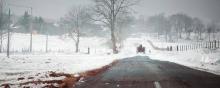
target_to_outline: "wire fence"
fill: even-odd
[[[190,44],[182,44],[172,45],[174,46],[170,45],[172,46],[167,46],[166,50],[169,51],[186,51],[199,49],[203,48],[210,49],[214,49],[212,50],[217,49],[219,49],[220,47],[220,40],[212,40],[214,41],[201,42]]]

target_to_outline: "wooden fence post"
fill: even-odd
[[[177,52],[179,49],[177,44],[177,48],[176,46]]]
[[[90,47],[88,47],[88,52],[86,53],[90,54]]]
[[[170,46],[170,51],[172,51],[172,46]]]
[[[216,45],[217,41],[215,39],[214,41],[214,49],[218,48],[217,47],[217,43]]]
[[[220,43],[219,45],[220,41],[218,39],[218,48],[220,48]]]

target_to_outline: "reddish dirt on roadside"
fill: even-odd
[[[30,81],[18,84],[21,86],[23,86],[23,88],[31,88],[31,86],[26,86],[29,84],[36,84],[34,85],[43,84],[47,84],[42,88],[74,88],[74,86],[81,78],[85,78],[95,76],[98,74],[99,74],[105,71],[116,63],[118,61],[115,61],[110,64],[97,69],[91,70],[84,72],[78,74],[80,75],[76,77],[75,74],[58,73],[50,71],[47,75],[50,76],[47,78],[52,77],[60,77],[64,76],[65,78],[62,80],[40,80]],[[13,84],[8,84],[10,83],[6,84],[0,85],[0,87],[6,88],[10,88],[11,85],[15,85]],[[23,77],[21,77],[17,79],[18,81],[23,80],[25,80],[25,78]],[[26,79],[34,79],[34,77],[29,77]],[[41,74],[39,73],[35,76],[39,76]],[[57,85],[55,86],[54,84],[58,84],[58,87]]]

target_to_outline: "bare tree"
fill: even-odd
[[[2,53],[3,45],[3,38],[6,37],[7,31],[6,33],[6,29],[9,28],[7,26],[8,18],[6,17],[8,17],[6,13],[4,13],[4,4],[3,0],[0,0],[0,53]]]
[[[81,34],[81,30],[83,29],[83,25],[87,24],[90,20],[88,12],[88,9],[83,7],[77,6],[79,7],[76,7],[72,9],[69,12],[63,19],[63,22],[62,23],[66,24],[66,26],[69,30],[69,36],[74,40],[75,44],[75,51],[76,53],[79,52],[79,46]]]
[[[193,22],[191,17],[185,14],[177,13],[179,14],[175,14],[170,16],[170,20],[172,27],[176,30],[177,36],[177,41],[179,36],[180,40],[182,37],[182,33],[184,33],[184,32],[188,34],[187,39],[189,39],[192,31],[192,22]]]
[[[45,39],[46,40],[45,43],[46,41],[45,46],[45,51],[47,54],[48,50],[48,36],[49,38],[48,33],[48,29],[46,29],[47,24],[42,17],[35,17],[35,19],[33,21],[33,27],[35,30],[36,31],[41,34],[44,34],[46,36]]]
[[[131,15],[126,13],[126,14],[119,15],[118,18],[117,25],[116,23],[117,29],[116,27],[117,31],[116,29],[116,35],[117,39],[115,40],[117,40],[119,44],[119,48],[122,48],[123,46],[123,40],[125,40],[128,35],[129,37],[130,32],[132,28],[132,26],[134,23],[134,17]]]
[[[158,32],[158,39],[159,37],[160,34],[164,34],[166,36],[164,37],[167,42],[168,40],[168,35],[170,32],[171,26],[169,20],[163,15],[165,14],[161,14],[157,15],[149,17],[148,22],[147,21],[148,25],[152,27],[157,34]]]
[[[11,12],[9,8],[8,16],[7,17],[5,13],[4,15],[4,4],[3,0],[0,0],[0,28],[1,32],[0,30],[1,38],[0,54],[2,52],[2,48],[3,44],[2,45],[3,41],[3,37],[4,31],[2,30],[7,29],[7,32],[4,33],[7,33],[7,57],[11,56],[10,55],[10,34],[11,20]]]
[[[129,8],[137,3],[137,0],[94,0],[96,4],[95,11],[98,15],[99,16],[95,19],[98,21],[100,21],[107,25],[107,28],[108,26],[111,32],[112,49],[114,54],[117,54],[118,52],[116,44],[117,43],[115,31],[116,29],[117,16],[122,13],[128,12]]]
[[[193,21],[193,29],[194,31],[197,35],[197,40],[201,40],[202,38],[202,33],[204,29],[204,25],[202,21],[198,18],[194,18]]]
[[[215,37],[215,33],[217,30],[217,24],[214,22],[212,22],[207,25],[207,26],[208,40],[211,41],[211,33],[212,35],[212,39],[215,39],[216,35]]]
[[[8,19],[8,24],[7,35],[8,33],[7,38],[8,36],[7,43],[7,56],[9,59],[10,53],[10,34],[11,20],[11,12],[9,8]]]
[[[2,48],[3,38],[3,0],[0,0],[0,33],[1,41],[0,45],[1,43],[0,48],[0,54],[2,52]]]

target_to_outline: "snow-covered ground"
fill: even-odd
[[[146,55],[153,59],[165,61],[168,61],[176,63],[193,68],[213,73],[219,75],[220,75],[220,49],[208,49],[203,47],[201,48],[193,49],[185,51],[176,51],[176,48],[174,48],[173,47],[174,51],[164,51],[156,50],[148,43],[144,42],[144,47],[145,45],[147,49],[151,51],[151,52]],[[141,37],[143,38],[139,38],[139,40],[148,40],[152,41],[155,46],[162,48],[167,48],[167,46],[171,46],[175,47],[178,45],[194,45],[207,41],[203,41],[197,42],[199,41],[185,40],[179,40],[179,42],[172,43],[168,43],[163,40],[158,39],[150,37]]]
[[[75,51],[75,45],[74,40],[66,36],[49,36],[48,41],[48,50],[52,52],[59,52],[72,53]],[[87,53],[88,46],[89,48],[90,46],[91,53],[100,53],[105,51],[106,52],[110,52],[108,47],[107,49],[105,44],[107,40],[106,38],[94,37],[88,37],[90,38],[85,37],[81,37],[80,39],[80,43],[79,48],[80,46],[80,52],[83,53]],[[29,50],[30,42],[30,34],[26,34],[14,33],[11,36],[11,41],[10,48],[11,46],[10,50],[14,52],[20,52]],[[43,35],[34,34],[33,37],[33,49],[31,49],[35,52],[42,52],[44,53],[46,49],[45,50],[46,44],[46,37],[47,36]],[[3,44],[3,50],[6,51],[7,43],[7,39],[4,39]]]
[[[197,69],[213,73],[219,75],[220,75],[220,49],[216,50],[200,49],[199,50],[195,50],[184,52],[169,52],[159,51],[155,51],[148,55],[150,58],[163,61],[168,61],[180,64],[186,66],[196,69]]]
[[[138,35],[140,36],[137,37],[129,38],[123,43],[125,44],[123,50],[122,48],[122,52],[129,54],[130,53],[136,53],[135,50],[138,45],[141,44],[146,47],[146,52],[145,56],[149,56],[152,60],[153,59],[164,61],[168,61],[176,63],[193,68],[209,72],[220,75],[220,49],[215,49],[209,50],[211,49],[201,48],[192,50],[184,51],[165,51],[155,50],[147,41],[147,40],[151,40],[155,46],[162,48],[167,48],[167,46],[185,45],[192,44],[196,44],[199,42],[191,41],[185,41],[183,42],[181,41],[177,43],[170,43],[162,42],[159,40],[155,38],[143,36]]]
[[[11,45],[11,50],[15,52],[11,54],[10,58],[6,58],[5,53],[0,54],[0,85],[5,83],[16,84],[22,83],[35,80],[56,79],[63,79],[62,77],[54,78],[48,78],[44,75],[47,75],[49,71],[60,73],[75,74],[86,71],[96,69],[109,64],[118,59],[124,58],[126,57],[133,56],[136,54],[132,54],[122,53],[118,55],[113,55],[109,54],[110,50],[106,44],[107,40],[108,39],[95,37],[89,38],[84,38],[86,37],[81,38],[80,47],[80,53],[74,53],[74,41],[68,38],[56,36],[50,36],[49,39],[49,50],[51,50],[51,52],[47,53],[45,53],[45,36],[41,35],[34,35],[33,38],[33,53],[22,52],[22,49],[28,49],[29,45],[29,35],[25,34],[13,34],[11,40],[12,44]],[[90,54],[87,54],[87,48],[90,47]],[[26,78],[23,80],[19,80],[19,78]],[[6,44],[6,41],[4,41],[4,48]],[[34,77],[34,79],[29,79],[30,77]],[[13,87],[18,87],[18,84]],[[42,86],[44,85],[38,85],[40,86],[38,87]],[[38,74],[41,73],[40,75]]]
[[[167,46],[185,45],[194,44],[198,44],[198,42],[189,40],[188,41],[184,40],[174,43],[168,43],[163,41],[165,40],[160,40],[156,38],[150,37],[148,36],[147,38],[144,34],[142,37],[140,33],[139,35],[131,38],[129,38],[123,43],[125,44],[123,50],[122,48],[122,52],[127,53],[136,53],[135,50],[138,45],[141,44],[146,47],[146,52],[145,56],[149,56],[152,60],[153,59],[164,61],[168,61],[176,63],[193,68],[209,72],[220,75],[220,49],[212,49],[200,48],[192,50],[184,51],[164,51],[156,50],[146,41],[148,40],[152,41],[155,46],[162,48],[167,48]]]
[[[96,37],[88,38],[82,38],[80,44],[80,53],[74,53],[74,44],[73,40],[64,37],[54,36],[49,36],[49,47],[50,53],[43,53],[45,49],[45,36],[41,35],[34,35],[33,43],[34,53],[17,53],[23,51],[21,49],[28,49],[29,45],[29,39],[28,35],[24,34],[12,34],[12,41],[11,50],[19,52],[12,54],[10,58],[6,58],[4,54],[0,54],[0,85],[6,83],[12,83],[16,84],[31,80],[27,77],[32,77],[39,73],[43,73],[47,74],[48,71],[61,72],[73,74],[102,67],[111,63],[115,60],[120,59],[127,57],[131,57],[136,55],[136,48],[139,44],[143,44],[146,48],[146,52],[145,56],[149,56],[152,60],[153,59],[172,62],[191,67],[195,69],[198,69],[214,73],[220,75],[220,50],[211,50],[202,48],[200,49],[179,52],[175,51],[165,51],[155,50],[146,40],[151,40],[155,46],[167,48],[167,45],[175,45],[179,43],[169,43],[161,42],[153,38],[144,36],[131,36],[131,38],[126,39],[120,53],[116,55],[113,55],[109,53],[111,51],[108,47],[106,43],[108,39]],[[47,78],[38,75],[37,77],[32,80],[44,79]],[[91,54],[86,54],[88,46],[89,48],[90,46]],[[27,79],[18,81],[18,77],[23,77]],[[48,78],[51,79],[64,79],[59,77],[57,78]],[[6,45],[6,41],[4,41],[4,45]]]
[[[57,73],[62,72],[72,74],[94,69],[99,68],[103,66],[107,65],[111,63],[115,60],[119,58],[124,58],[121,56],[113,55],[115,56],[109,55],[96,55],[76,54],[75,55],[59,54],[51,53],[49,54],[41,55],[43,54],[35,55],[14,55],[9,58],[7,58],[3,56],[0,57],[0,63],[1,61],[0,68],[0,83],[19,83],[17,79],[20,77],[32,77],[37,74],[40,73],[49,72],[47,71],[59,72]]]

